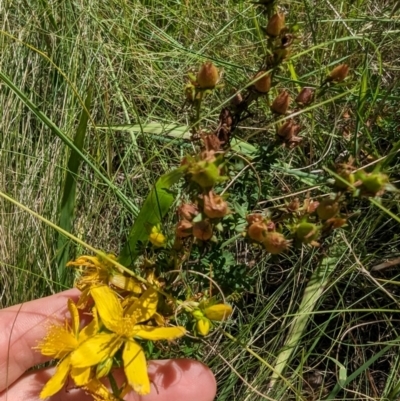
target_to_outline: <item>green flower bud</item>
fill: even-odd
[[[212,187],[216,184],[222,180],[220,174],[220,170],[214,162],[209,162],[204,160],[192,164],[189,168],[188,172],[192,175],[191,180],[195,182],[203,188],[208,188]]]
[[[336,200],[330,199],[324,199],[324,200],[320,202],[318,207],[316,211],[317,211],[318,217],[322,220],[327,220],[333,217],[338,213],[339,209],[339,204]]]
[[[295,235],[296,239],[302,243],[307,244],[309,244],[313,242],[318,238],[319,234],[319,227],[315,224],[304,221],[298,224],[295,231]]]
[[[363,171],[359,171],[356,176],[362,183],[361,187],[361,191],[366,195],[379,196],[384,192],[386,184],[388,184],[389,180],[387,175],[382,173],[372,173],[368,174]]]
[[[104,377],[108,375],[113,365],[113,358],[107,358],[107,359],[103,361],[96,366],[96,378],[100,378]]]

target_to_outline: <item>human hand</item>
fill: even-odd
[[[40,392],[44,385],[50,378],[56,368],[48,368],[25,373],[30,368],[49,359],[32,349],[45,336],[48,321],[63,323],[67,312],[67,298],[77,300],[80,292],[74,289],[54,295],[4,309],[0,311],[0,401],[38,401]],[[144,396],[140,396],[132,392],[126,396],[126,401],[212,401],[216,393],[216,383],[212,372],[204,365],[196,361],[185,359],[169,360],[150,361],[148,369],[150,379],[152,383],[151,394]],[[93,401],[92,397],[85,394],[81,390],[73,388],[73,384],[69,383],[66,388],[50,398],[49,401]]]

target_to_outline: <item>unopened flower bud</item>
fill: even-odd
[[[178,209],[178,215],[183,219],[190,221],[199,213],[198,209],[196,205],[192,203],[182,203]]]
[[[307,213],[307,214],[311,214],[315,212],[317,209],[319,205],[319,202],[309,198],[305,199],[305,200],[303,204],[303,211]]]
[[[288,211],[291,212],[296,212],[300,207],[300,202],[298,198],[296,198],[290,202],[287,206]]]
[[[204,212],[206,216],[213,219],[216,218],[221,218],[227,215],[229,212],[228,206],[226,201],[224,201],[222,197],[210,191],[208,194],[204,195],[203,199],[204,203]]]
[[[343,227],[347,222],[347,220],[343,218],[335,217],[329,219],[325,222],[325,226],[327,226],[331,229],[337,229]]]
[[[347,76],[349,72],[349,66],[345,64],[341,64],[334,68],[330,73],[327,79],[329,81],[338,82],[342,82]]]
[[[262,93],[266,93],[270,90],[271,86],[271,75],[266,73],[266,71],[260,71],[255,75],[254,80],[258,79],[254,82],[254,87],[258,92]]]
[[[260,222],[264,220],[264,216],[262,214],[258,213],[255,213],[247,215],[246,219],[249,224],[254,224],[252,223]]]
[[[242,97],[241,93],[235,93],[237,91],[235,89],[232,94],[234,93],[236,94],[235,95],[231,100],[231,104],[234,106],[239,106],[243,101],[243,95]]]
[[[385,187],[389,182],[388,175],[379,172],[377,173],[372,173],[368,174],[361,170],[357,174],[357,178],[362,182],[361,188],[362,192],[367,195],[380,196],[384,191]]]
[[[216,304],[211,306],[204,309],[204,314],[208,319],[216,321],[223,321],[229,318],[229,317],[232,313],[232,308],[230,305],[226,304]]]
[[[336,173],[342,178],[345,182],[341,181],[339,178],[335,178],[335,182],[334,186],[338,189],[342,189],[345,190],[349,189],[349,185],[353,185],[355,182],[355,176],[351,169],[347,168],[343,168]],[[346,182],[350,183],[349,184],[345,183]]]
[[[219,74],[218,70],[214,65],[212,62],[208,61],[203,64],[200,69],[197,76],[197,83],[200,88],[205,89],[213,89],[216,85],[219,79]]]
[[[186,100],[190,103],[192,103],[195,99],[195,93],[194,86],[191,84],[190,84],[185,87],[185,94]]]
[[[206,319],[207,318],[203,318],[196,321],[196,328],[197,330],[200,335],[205,336],[209,333],[211,328],[211,324],[210,320]]]
[[[267,251],[272,254],[279,254],[283,252],[288,249],[288,245],[289,243],[285,238],[283,234],[274,231],[272,232],[267,232],[264,239],[263,244]]]
[[[190,236],[192,233],[192,229],[193,225],[190,221],[184,220],[182,220],[177,223],[177,224],[175,232],[177,237],[180,238],[182,238]]]
[[[209,188],[213,186],[221,180],[220,173],[219,169],[214,162],[208,162],[207,160],[203,160],[190,165],[188,172],[192,174],[191,179],[203,188]]]
[[[213,234],[213,229],[211,224],[208,219],[207,219],[200,221],[193,224],[193,236],[198,239],[204,241],[210,240]]]
[[[320,202],[318,207],[316,210],[318,217],[322,220],[327,220],[333,217],[338,213],[339,209],[339,204],[336,200],[332,199],[324,199],[324,200]]]
[[[202,311],[198,309],[196,309],[191,312],[194,317],[199,320],[204,318],[204,315]]]
[[[112,358],[106,358],[105,360],[100,363],[96,366],[96,378],[99,379],[104,377],[108,375],[113,365],[114,361],[114,359]]]
[[[285,15],[282,13],[277,13],[272,16],[269,20],[266,28],[266,32],[268,36],[275,37],[279,36],[281,32],[285,25]]]
[[[315,92],[314,89],[308,87],[304,87],[298,95],[295,100],[296,103],[301,106],[306,106],[312,103],[314,99]]]
[[[253,223],[248,227],[247,233],[250,238],[255,241],[259,242],[263,242],[265,239],[266,233],[268,232],[268,228],[266,224],[262,221],[257,222]]]
[[[202,135],[202,139],[207,153],[211,152],[216,152],[220,151],[222,143],[221,142],[217,135],[213,134],[208,134],[206,135]],[[202,159],[205,160],[209,159],[209,154],[204,157],[204,155],[202,155]],[[215,158],[215,153],[213,154],[214,160]]]
[[[319,234],[319,227],[312,223],[307,222],[303,221],[303,222],[299,223],[296,228],[295,235],[296,239],[303,243],[308,244],[314,241],[318,238]]]
[[[288,93],[284,90],[282,91],[281,91],[279,95],[276,97],[271,106],[271,111],[277,114],[285,115],[288,110],[290,103],[290,97]]]

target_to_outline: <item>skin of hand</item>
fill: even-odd
[[[74,289],[57,294],[0,310],[0,401],[39,401],[39,394],[44,385],[51,376],[55,368],[48,368],[25,373],[28,369],[47,360],[39,351],[31,349],[46,335],[46,328],[49,322],[58,322],[62,325],[67,315],[67,298],[77,300],[79,292]],[[212,401],[216,393],[216,382],[213,374],[206,366],[199,362],[186,359],[162,360],[149,362],[148,369],[149,375],[152,385],[151,394],[144,396],[140,396],[132,392],[124,400],[131,401]],[[89,401],[94,399],[75,387],[70,380],[64,389],[47,400],[52,401]]]

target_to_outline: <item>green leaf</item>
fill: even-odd
[[[82,159],[80,155],[72,148],[68,162],[61,202],[59,226],[61,228],[70,233],[73,222],[76,197],[76,179]],[[82,151],[84,143],[85,135],[87,128],[89,116],[88,112],[90,109],[92,98],[92,87],[89,87],[85,103],[85,108],[82,109],[79,122],[73,143],[78,150]],[[66,276],[66,264],[69,259],[69,239],[59,233],[58,235],[57,250],[57,260],[59,279],[62,284],[65,284]]]
[[[139,243],[147,241],[149,234],[149,228],[161,223],[162,219],[166,215],[174,200],[174,196],[169,190],[184,174],[186,167],[181,167],[165,174],[160,177],[146,199],[133,225],[126,244],[120,253],[119,263],[125,266],[129,266],[133,264],[138,255],[138,251],[137,247]]]

